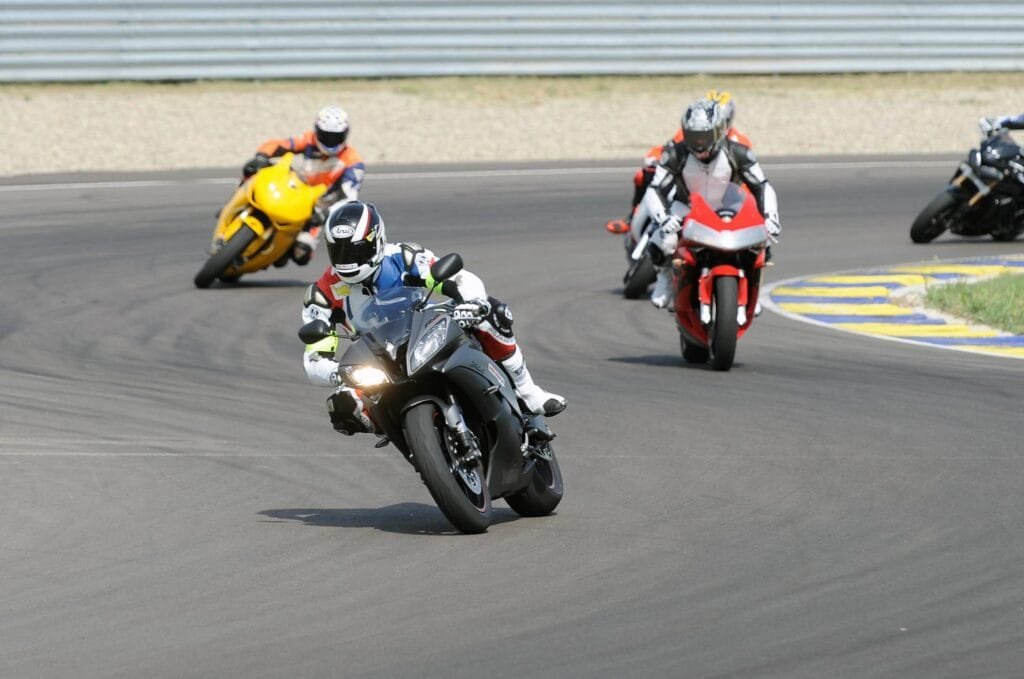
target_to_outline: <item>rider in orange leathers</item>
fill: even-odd
[[[640,238],[647,220],[647,216],[641,206],[641,202],[663,152],[666,147],[681,143],[685,137],[681,125],[670,140],[664,144],[651,147],[645,155],[642,166],[634,174],[634,192],[629,212],[626,218],[611,220],[606,225],[606,229],[613,234],[624,234],[632,231],[632,241],[634,245]],[[727,138],[748,147],[753,147],[748,137],[733,126],[733,120],[735,116],[735,105],[729,92],[710,89],[704,97],[718,104],[726,118]]]
[[[255,156],[243,166],[243,177],[248,178],[271,163],[271,159],[289,152],[296,153],[291,166],[308,185],[328,185],[326,193],[318,200],[310,219],[296,238],[290,258],[301,266],[309,262],[316,247],[324,219],[331,205],[340,201],[356,200],[365,175],[365,165],[359,153],[346,142],[350,127],[349,115],[340,106],[326,106],[318,112],[313,128],[295,137],[271,139],[260,145]],[[287,258],[282,258],[276,265],[283,266]]]

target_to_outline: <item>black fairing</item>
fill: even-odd
[[[975,183],[963,177],[962,168],[956,171],[947,189],[959,205],[956,212],[948,217],[950,232],[965,236],[1002,235],[1011,238],[1024,228],[1024,175],[1021,169],[1023,161],[1021,147],[1005,132],[982,141],[981,145],[968,153],[966,161],[978,178],[990,187],[990,194],[976,199],[979,189]]]
[[[388,373],[391,383],[363,391],[374,419],[397,447],[409,458],[409,451],[402,425],[404,411],[424,401],[433,402],[443,411],[454,403],[478,440],[490,493],[493,498],[509,495],[525,488],[532,478],[532,468],[524,464],[523,447],[529,427],[547,431],[542,418],[525,418],[521,412],[512,385],[503,370],[453,321],[444,305],[418,309],[423,297],[401,300],[401,293],[384,297],[385,313],[394,316],[364,332],[339,358],[340,366],[374,365]],[[437,349],[414,370],[412,355],[419,341],[440,325],[446,323],[447,327]],[[400,303],[404,303],[404,313],[398,313]]]

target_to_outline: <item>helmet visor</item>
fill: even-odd
[[[369,263],[375,257],[376,249],[374,242],[363,240],[355,242],[345,238],[338,241],[327,243],[329,257],[333,265],[343,270],[350,269]]]
[[[718,140],[718,135],[716,130],[713,129],[709,130],[685,130],[685,142],[688,148],[696,153],[706,153],[712,150],[715,146]]]
[[[342,145],[346,141],[348,130],[336,132],[325,131],[317,127],[316,134],[317,139],[323,147],[334,149]]]

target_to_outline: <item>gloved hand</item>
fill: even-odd
[[[463,329],[468,330],[479,324],[490,312],[490,306],[488,302],[484,300],[473,300],[461,303],[455,306],[452,313],[453,317]]]
[[[308,223],[310,227],[316,227],[321,226],[325,223],[326,215],[325,209],[318,204],[314,206],[313,211]]]
[[[681,229],[682,221],[680,217],[676,215],[668,214],[661,222],[659,226],[663,235],[668,236],[678,233]]]
[[[777,242],[781,231],[781,225],[777,216],[771,215],[766,218],[765,225],[772,242]]]
[[[267,167],[270,163],[269,156],[262,153],[257,153],[253,158],[246,162],[242,169],[243,177],[247,178],[253,175],[262,168]]]

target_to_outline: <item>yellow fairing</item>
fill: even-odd
[[[262,169],[243,183],[236,191],[220,213],[213,237],[215,247],[227,241],[244,226],[250,228],[257,236],[243,253],[244,264],[239,267],[232,267],[224,273],[231,275],[254,272],[266,268],[290,250],[298,233],[311,216],[315,203],[327,190],[327,186],[308,186],[290,167],[293,154],[289,153],[281,157],[277,163]]]

